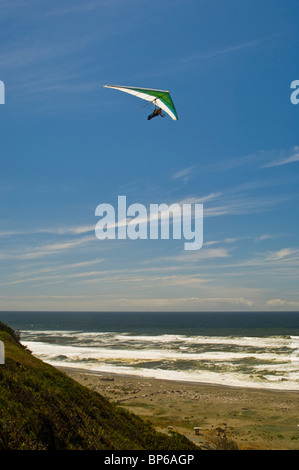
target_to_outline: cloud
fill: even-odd
[[[95,0],[97,1],[92,1],[76,4],[72,3],[69,7],[65,7],[50,9],[44,14],[47,16],[58,16],[74,14],[78,13],[91,12],[96,9],[103,6],[111,6],[116,4],[116,0]]]
[[[292,163],[297,162],[299,161],[299,148],[298,146],[294,146],[290,154],[282,158],[271,161],[263,165],[261,168],[266,168],[280,166]]]
[[[274,235],[264,234],[259,236],[258,236],[254,238],[255,243],[256,242],[268,240],[274,238]]]
[[[38,0],[11,0],[7,1],[3,0],[1,1],[0,10],[0,17],[3,16],[7,16],[11,14],[16,15],[16,13],[20,13],[23,14],[23,8],[33,7],[37,4]]]
[[[237,242],[240,240],[248,239],[252,237],[246,236],[242,237],[226,238],[222,240],[214,240],[208,241],[203,244],[206,246],[211,246],[213,245],[225,243],[226,244],[232,244]]]
[[[282,260],[286,258],[288,258],[294,254],[298,256],[298,250],[287,248],[283,248],[285,249],[277,250],[279,251],[270,252],[266,258],[266,261],[277,261]]]
[[[202,171],[211,172],[221,172],[235,169],[246,165],[250,170],[257,168],[262,169],[271,167],[280,166],[296,162],[299,160],[299,146],[294,146],[291,150],[287,149],[280,149],[260,150],[250,154],[223,159],[214,163],[209,164],[202,168]],[[251,183],[245,183],[244,187],[249,186],[263,187],[264,184],[270,185],[277,184],[284,184],[284,180],[281,179],[277,180],[256,181]]]
[[[60,254],[67,251],[71,249],[78,248],[82,246],[86,246],[92,242],[95,241],[95,237],[90,236],[83,237],[58,243],[49,243],[41,245],[37,247],[31,247],[26,250],[23,249],[18,252],[14,251],[10,252],[7,250],[1,253],[0,254],[0,259],[11,259],[28,260],[56,254]]]
[[[185,184],[188,180],[189,180],[193,170],[194,170],[194,166],[191,166],[175,172],[171,174],[171,179],[175,180],[180,179],[182,179]]]
[[[136,311],[140,312],[159,311],[180,311],[184,310],[191,311],[204,311],[209,308],[215,311],[225,310],[230,311],[235,309],[238,311],[242,306],[247,310],[251,308],[253,304],[251,301],[241,297],[204,298],[196,297],[165,297],[151,296],[131,297],[128,295],[121,295],[119,296],[102,294],[97,296],[84,295],[37,295],[34,296],[30,295],[22,295],[18,297],[12,296],[6,296],[0,297],[0,301],[3,309],[7,304],[13,309],[18,310],[22,307],[22,310],[38,311],[42,310],[46,311],[59,310],[63,307],[63,311],[80,311],[84,310],[95,311]]]
[[[243,305],[249,307],[253,306],[253,302],[247,299],[240,297],[213,297],[209,298],[205,297],[178,297],[176,298],[151,298],[149,299],[145,298],[139,299],[133,298],[125,298],[117,299],[121,304],[125,304],[141,308],[149,308],[164,307],[168,308],[171,307],[175,310],[181,310],[182,305],[186,308],[191,310],[200,308],[204,308],[209,306],[213,306],[220,310],[227,307]]]
[[[291,196],[284,195],[283,197],[274,195],[268,196],[260,196],[260,197],[248,195],[241,195],[233,197],[224,196],[222,201],[216,205],[212,206],[204,206],[204,217],[216,217],[230,215],[252,214],[253,213],[263,212],[275,205],[282,203],[289,200]]]
[[[147,75],[153,77],[177,72],[188,65],[198,64],[198,62],[211,60],[239,53],[248,50],[254,50],[265,44],[269,43],[282,34],[280,32],[272,35],[241,42],[237,44],[233,44],[219,47],[202,52],[187,55],[174,58],[167,64],[164,57],[160,67],[156,68],[154,72],[148,72]]]
[[[213,192],[211,193],[210,193],[205,196],[197,197],[199,196],[188,197],[178,202],[180,205],[187,204],[202,204],[209,201],[216,199],[217,199],[223,194],[220,192]]]
[[[185,251],[177,255],[161,257],[154,259],[145,262],[146,264],[156,262],[154,263],[167,262],[191,263],[197,263],[202,260],[212,259],[219,258],[226,258],[230,255],[229,251],[224,248],[204,248],[204,247],[199,250],[195,252],[193,251],[191,252]]]
[[[271,299],[266,302],[267,304],[268,305],[276,307],[287,306],[299,306],[299,301],[293,301],[276,298],[277,299]]]
[[[80,235],[95,231],[94,230],[94,226],[82,225],[77,226],[63,227],[50,227],[52,228],[45,227],[28,229],[24,229],[0,230],[0,237],[20,236],[36,234],[42,234],[65,235]]]
[[[59,38],[57,41],[57,47],[52,43],[41,42],[33,45],[25,46],[20,47],[16,45],[7,50],[0,55],[0,66],[7,71],[8,69],[13,71],[17,69],[25,68],[31,70],[32,66],[36,65],[40,68],[42,64],[49,64],[49,62],[63,57],[67,57],[71,54],[75,54],[79,49],[83,48],[90,43],[91,39],[95,39],[90,35],[74,39],[69,39],[59,44]],[[57,70],[55,67],[56,75],[57,77]],[[24,82],[24,77],[22,77],[22,78]]]
[[[264,43],[268,42],[279,36],[279,34],[275,34],[270,36],[254,39],[236,44],[224,46],[217,49],[214,49],[204,53],[200,53],[191,55],[184,58],[181,58],[181,62],[192,62],[202,60],[207,60],[219,57],[220,56],[227,55],[242,51],[248,49],[252,49],[257,47]]]
[[[228,250],[224,248],[211,248],[207,249],[203,247],[201,250],[196,253],[196,256],[198,260],[210,259],[219,258],[225,258],[229,256],[230,256],[230,254]],[[194,253],[193,255],[188,253],[189,254],[183,255],[184,261],[193,259],[191,258],[193,257],[194,259]]]

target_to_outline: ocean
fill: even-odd
[[[299,313],[295,312],[205,312],[195,313],[159,312],[137,313],[133,312],[111,313],[70,312],[0,312],[0,320],[21,333],[21,341],[35,356],[52,365],[84,369],[106,373],[114,373],[157,378],[233,386],[286,390],[299,390]]]

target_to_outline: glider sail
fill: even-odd
[[[178,116],[173,102],[171,97],[169,91],[152,89],[138,88],[130,87],[126,86],[122,86],[104,85],[104,87],[119,90],[133,95],[137,97],[153,103],[156,106],[160,107],[164,111],[174,120],[178,120]]]

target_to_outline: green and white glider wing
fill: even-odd
[[[171,97],[169,91],[152,89],[138,88],[123,86],[106,85],[103,87],[109,88],[116,89],[133,95],[137,97],[151,102],[155,105],[159,107],[164,111],[174,120],[178,120],[178,116],[173,102]]]

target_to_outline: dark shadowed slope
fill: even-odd
[[[0,366],[0,450],[11,449],[15,450],[26,449],[59,449],[136,450],[140,449],[151,450],[199,450],[195,445],[179,434],[165,435],[154,430],[149,423],[130,413],[116,406],[100,395],[82,386],[51,366],[34,357],[19,341],[18,334],[7,326],[0,322],[0,340],[5,344],[5,364]]]

